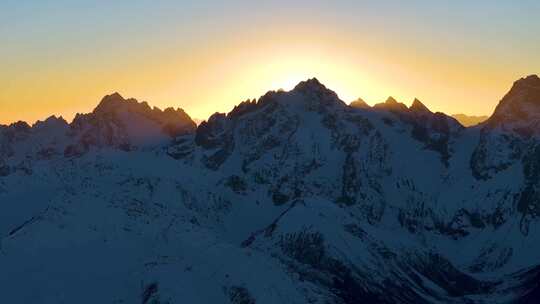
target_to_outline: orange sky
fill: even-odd
[[[76,112],[90,112],[104,95],[118,90],[124,97],[133,97],[162,108],[171,106],[184,108],[193,118],[205,119],[213,113],[229,111],[236,104],[248,98],[256,98],[271,89],[290,89],[299,81],[315,76],[348,103],[359,96],[371,104],[382,101],[390,95],[409,105],[416,96],[433,110],[449,113],[489,115],[515,79],[540,71],[539,40],[527,37],[533,33],[509,36],[516,26],[503,20],[494,28],[475,26],[466,29],[461,23],[479,21],[489,16],[465,15],[448,16],[448,10],[434,7],[426,13],[389,7],[348,7],[338,1],[335,9],[315,1],[310,8],[290,8],[286,14],[276,14],[284,9],[267,4],[261,11],[257,6],[240,9],[192,6],[188,9],[163,7],[124,7],[93,11],[89,8],[69,7],[64,13],[47,6],[36,12],[33,7],[16,7],[11,11],[0,13],[0,37],[5,44],[0,50],[0,124],[23,119],[31,123],[53,114],[61,115],[70,121]],[[440,21],[441,16],[458,18],[454,22]],[[81,14],[74,17],[69,10],[80,10]],[[230,5],[250,4],[235,1]],[[384,19],[376,13],[385,12]],[[508,39],[496,40],[499,35]]]

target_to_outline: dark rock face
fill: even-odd
[[[243,287],[239,286],[233,286],[229,288],[228,287],[227,291],[229,298],[231,304],[256,304],[256,300],[252,297],[247,289]]]
[[[206,149],[213,149],[222,145],[220,135],[226,131],[228,121],[226,120],[226,116],[223,114],[215,114],[210,117],[208,121],[202,122],[197,129],[195,139],[195,143],[200,146]]]
[[[523,169],[523,174],[525,178],[525,184],[517,199],[517,209],[522,215],[520,223],[520,229],[523,234],[527,235],[529,231],[530,222],[534,219],[540,216],[540,146],[537,145],[530,149],[523,159],[522,161]]]
[[[425,144],[425,148],[438,152],[441,156],[441,161],[447,166],[452,153],[449,142],[451,138],[456,136],[461,130],[461,126],[451,118],[441,113],[432,114],[429,112],[420,111],[411,122],[413,128],[411,132],[412,137]]]
[[[451,297],[462,297],[467,295],[482,294],[488,293],[496,287],[501,282],[484,282],[476,279],[459,270],[446,259],[438,254],[430,253],[424,256],[420,256],[409,258],[408,265],[413,269],[439,286],[445,289]]]
[[[4,176],[3,177],[7,176],[12,172],[11,168],[2,161],[0,159],[0,176]]]
[[[156,283],[150,283],[144,290],[144,291],[141,296],[141,303],[143,304],[160,302],[158,300],[154,298],[158,292],[158,284]],[[152,302],[149,301],[153,300],[152,301]]]
[[[521,285],[520,289],[525,292],[523,296],[516,303],[523,304],[532,304],[537,303],[540,298],[540,266],[537,266],[529,270],[516,275],[519,279],[523,281],[522,285]]]
[[[207,122],[203,122],[197,129],[195,139],[196,144],[207,150],[212,150],[209,154],[204,155],[202,160],[206,167],[211,169],[216,170],[224,163],[232,152],[235,144],[233,134],[229,129],[229,122],[224,114],[214,114]]]
[[[358,170],[352,153],[348,153],[346,157],[345,163],[343,165],[342,190],[342,194],[338,201],[347,205],[351,205],[355,203],[358,195],[361,195],[360,191],[362,186],[361,182],[357,175]]]
[[[233,175],[229,177],[225,183],[225,185],[229,187],[233,191],[236,193],[240,194],[245,193],[246,189],[247,191],[247,186],[244,180],[240,177],[236,175]]]

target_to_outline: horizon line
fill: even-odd
[[[361,97],[358,97],[348,102],[339,97],[339,94],[322,83],[318,81],[318,77],[310,77],[299,82],[291,89],[287,90],[283,88],[269,90],[264,94],[256,98],[248,98],[234,104],[228,112],[221,112],[217,111],[204,118],[192,116],[183,108],[184,107],[171,105],[164,107],[160,107],[153,105],[148,100],[142,100],[132,97],[125,98],[123,94],[118,91],[113,91],[103,96],[97,104],[106,97],[111,95],[118,94],[125,100],[133,99],[139,103],[147,103],[151,109],[155,108],[161,111],[169,108],[180,109],[186,113],[194,122],[195,120],[202,121],[206,121],[213,115],[218,113],[221,114],[226,114],[231,112],[234,108],[234,107],[247,100],[254,100],[258,101],[261,97],[268,93],[275,92],[291,92],[300,84],[311,80],[315,80],[329,90],[335,93],[342,102],[349,106],[355,101],[362,100],[371,108],[378,104],[384,103],[385,101],[374,102],[367,101]],[[25,120],[15,120],[8,122],[0,122],[0,126],[9,126],[18,123],[23,122],[31,126],[33,126],[39,122],[43,122],[50,118],[64,119],[68,124],[72,123],[77,115],[83,115],[92,113],[98,105],[96,105],[90,112],[76,112],[70,120],[68,120],[62,115],[58,115],[54,113],[47,115],[44,118],[38,119],[31,123]],[[468,114],[464,112],[454,113],[448,113],[441,111],[436,111],[433,113],[442,113],[450,117],[453,117],[459,115],[463,115],[476,118],[484,117],[489,118],[495,109],[493,109],[491,114]],[[398,102],[405,105],[409,108],[414,100],[420,100],[417,98],[413,98],[413,101],[409,105],[396,99],[391,95],[386,98],[393,98]],[[530,74],[519,79],[524,79],[531,76],[537,76],[537,74]],[[431,108],[425,104],[424,101],[420,101],[429,109]]]

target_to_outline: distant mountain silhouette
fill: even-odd
[[[363,99],[359,98],[354,101],[350,103],[350,106],[356,108],[368,108],[370,107]]]
[[[392,97],[390,95],[384,103],[379,103],[374,105],[373,108],[378,109],[388,110],[398,112],[407,112],[408,108],[405,104],[397,101]]]
[[[488,116],[475,116],[463,114],[453,114],[452,117],[459,121],[462,125],[468,127],[477,125],[485,121],[490,117]]]

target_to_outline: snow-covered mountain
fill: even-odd
[[[226,114],[215,114],[198,126],[181,110],[160,110],[116,94],[106,96],[91,114],[78,115],[71,124],[55,116],[31,126],[23,122],[0,127],[0,282],[3,303],[235,303],[534,303],[540,295],[540,147],[538,136],[540,117],[540,79],[534,75],[517,81],[487,122],[467,129],[452,117],[431,111],[417,99],[409,108],[392,98],[371,108],[360,100],[348,106],[316,79],[306,80],[288,92],[269,92],[258,100],[247,100]]]

